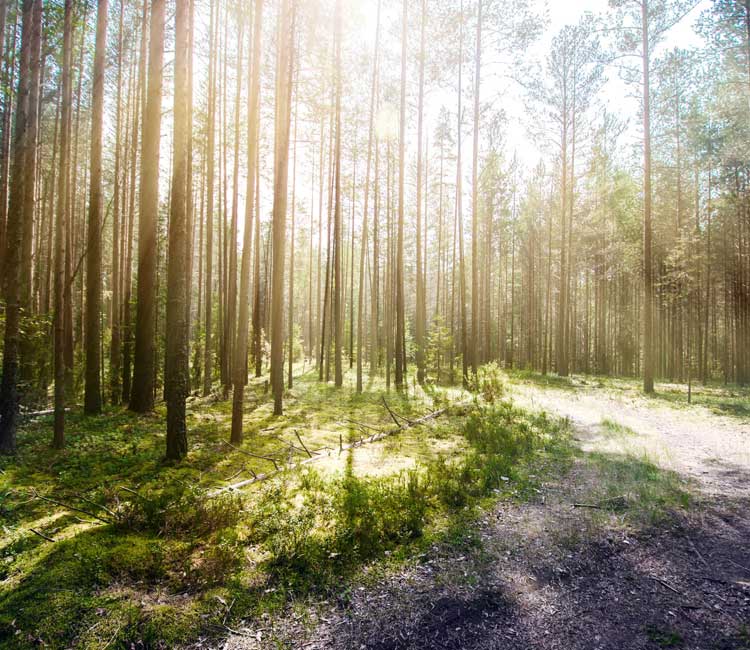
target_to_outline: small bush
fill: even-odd
[[[240,569],[244,558],[244,545],[240,539],[235,528],[228,528],[217,532],[194,560],[191,565],[188,574],[189,579],[192,584],[199,584],[205,587],[222,584]]]
[[[362,558],[368,558],[382,548],[387,548],[400,541],[418,537],[422,534],[427,506],[427,491],[425,482],[420,479],[419,471],[411,470],[389,480],[380,478],[372,479],[345,478],[338,487],[336,498],[336,526],[337,544],[342,550],[351,549]]]
[[[471,379],[471,383],[470,387],[473,392],[481,396],[487,404],[493,404],[506,394],[506,387],[502,372],[499,366],[494,362],[484,365],[478,368],[475,376]]]
[[[239,521],[243,505],[240,496],[229,494],[210,497],[203,491],[182,483],[171,485],[159,491],[153,490],[145,490],[130,501],[122,504],[117,514],[117,525],[128,530],[146,531],[165,536],[180,536],[185,534],[201,537],[221,529],[233,526]]]

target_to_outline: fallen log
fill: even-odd
[[[360,447],[366,444],[374,443],[399,433],[412,427],[424,424],[439,417],[449,410],[446,408],[442,408],[413,421],[401,424],[395,427],[345,445],[341,444],[339,453]],[[283,467],[278,467],[272,471],[255,475],[253,479],[247,479],[218,489],[209,494],[209,496],[217,496],[225,492],[235,491],[253,484],[267,480],[280,474],[286,470],[295,470],[324,458],[325,454],[317,454],[294,463],[290,463]],[[239,451],[243,451],[234,447]]]

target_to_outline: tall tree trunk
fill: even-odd
[[[426,378],[425,367],[425,343],[426,315],[423,265],[422,218],[423,151],[422,144],[423,137],[425,68],[425,31],[427,15],[426,0],[422,0],[421,7],[421,22],[420,45],[419,74],[418,125],[418,144],[416,208],[416,297],[415,330],[417,377],[419,384],[424,384]]]
[[[232,200],[231,231],[229,239],[230,254],[228,273],[228,296],[227,315],[225,323],[226,353],[227,360],[225,394],[228,394],[232,382],[232,375],[233,354],[237,324],[236,320],[237,312],[237,242],[238,220],[239,180],[239,161],[240,117],[244,40],[244,9],[241,13],[238,35],[237,79],[234,112],[234,148],[232,182]]]
[[[174,151],[169,230],[169,249],[167,275],[166,349],[165,386],[167,413],[166,458],[180,460],[187,452],[187,430],[185,416],[185,404],[189,385],[188,352],[188,333],[185,307],[188,283],[186,262],[188,246],[187,211],[188,113],[187,109],[189,8],[189,0],[177,0],[175,18],[174,105],[173,109]]]
[[[472,252],[471,327],[470,364],[472,372],[476,374],[477,367],[478,345],[480,328],[479,303],[480,294],[479,281],[479,253],[478,249],[479,229],[478,178],[480,109],[481,69],[481,61],[483,4],[482,0],[477,0],[477,11],[475,68],[473,150],[472,157]]]
[[[112,291],[111,306],[110,378],[110,397],[113,404],[118,404],[121,396],[120,374],[121,362],[121,333],[120,329],[121,301],[120,293],[121,289],[121,218],[124,222],[121,212],[122,203],[121,198],[121,128],[122,120],[121,101],[123,78],[122,70],[123,62],[123,27],[125,11],[124,0],[121,0],[118,33],[116,110],[116,127],[113,214],[111,291]]]
[[[406,64],[408,53],[407,43],[408,21],[408,0],[403,0],[402,4],[401,81],[399,144],[399,167],[398,210],[395,265],[395,303],[396,329],[395,352],[395,384],[397,389],[402,389],[404,385],[405,362],[404,337],[405,333],[404,294],[404,217],[405,207],[404,203],[405,169],[406,111]]]
[[[342,33],[341,0],[337,0],[335,12],[336,34],[335,33],[336,99],[335,114],[336,126],[334,185],[335,197],[333,239],[333,282],[334,286],[332,312],[334,334],[335,380],[335,385],[340,388],[343,382],[342,363],[342,326],[343,322],[342,307],[343,294],[342,289],[342,200],[341,175],[341,147],[342,143],[341,122],[341,96],[342,92],[341,45]]]
[[[650,65],[648,0],[641,1],[642,24],[643,109],[644,144],[643,148],[644,166],[644,232],[643,236],[644,256],[644,295],[643,386],[646,393],[654,393],[653,329],[653,318],[652,314],[653,294],[652,229],[651,146],[650,111]]]
[[[363,389],[362,375],[363,371],[363,358],[364,316],[363,311],[365,288],[365,267],[368,245],[368,226],[371,164],[373,141],[375,104],[378,75],[378,64],[380,37],[380,25],[382,0],[378,0],[375,42],[373,56],[373,72],[371,84],[371,93],[369,119],[368,134],[367,157],[364,196],[364,208],[361,235],[361,242],[359,266],[359,280],[357,322],[357,349],[356,392],[361,393]],[[370,373],[372,374],[374,370],[371,366]]]
[[[135,223],[135,211],[137,159],[140,126],[145,116],[146,92],[146,65],[148,42],[147,37],[148,11],[148,0],[143,0],[141,24],[141,35],[136,98],[133,110],[131,152],[132,159],[130,173],[131,192],[128,213],[128,237],[125,268],[123,299],[123,335],[122,398],[123,402],[130,402],[132,379],[131,367],[133,346],[132,313],[131,299],[132,293],[132,277],[133,247]],[[141,206],[142,204],[142,188],[141,190]]]
[[[21,257],[21,286],[20,305],[26,314],[32,314],[33,242],[36,198],[37,152],[39,121],[39,108],[41,60],[42,0],[33,0],[32,21],[29,60],[29,79],[27,109],[26,142],[27,151],[25,157],[23,213],[23,237]],[[21,361],[23,365],[22,372],[25,380],[30,380],[33,367],[34,350],[22,339]]]
[[[214,193],[215,159],[215,133],[217,56],[216,52],[217,48],[218,18],[219,10],[216,2],[212,0],[211,5],[211,20],[209,28],[210,32],[211,49],[209,65],[207,131],[207,181],[206,236],[204,291],[204,308],[205,312],[204,323],[205,330],[203,382],[203,395],[208,396],[211,392],[213,380],[213,303],[212,299],[213,289],[213,258],[214,212],[215,206]]]
[[[242,441],[242,410],[244,399],[244,390],[247,380],[248,335],[249,319],[250,267],[252,252],[253,222],[253,210],[255,198],[256,165],[258,150],[258,122],[260,106],[260,79],[263,0],[255,0],[252,37],[252,51],[249,69],[251,76],[249,88],[247,176],[244,231],[240,275],[238,330],[233,363],[233,401],[231,439],[236,445]],[[259,221],[259,214],[254,218]]]
[[[290,390],[293,386],[294,339],[294,287],[295,273],[296,199],[297,153],[298,111],[298,98],[297,89],[299,77],[299,67],[295,73],[295,81],[293,89],[295,99],[294,106],[293,164],[292,181],[290,244],[289,281],[288,297],[289,303],[288,326],[288,354],[287,385]]]
[[[294,16],[293,0],[283,0],[280,10],[279,21],[279,44],[276,76],[276,121],[273,223],[273,264],[271,310],[271,382],[273,389],[275,415],[282,415],[284,383],[283,370],[284,324],[284,303],[283,299],[284,281],[287,196],[291,105],[292,74],[294,42]]]
[[[64,349],[64,299],[66,234],[68,214],[67,204],[70,148],[69,142],[70,130],[70,113],[72,101],[71,69],[72,63],[73,0],[65,0],[63,35],[60,142],[60,149],[55,236],[54,311],[54,376],[55,380],[54,393],[54,424],[53,447],[59,449],[64,446],[65,415],[66,393]]]
[[[108,0],[98,0],[96,39],[92,88],[92,118],[90,164],[90,192],[87,247],[86,306],[86,357],[84,411],[88,414],[97,414],[101,412],[102,403],[101,386],[101,318],[102,296],[102,148],[105,61],[108,14]]]
[[[149,45],[149,61],[148,88],[143,123],[141,174],[141,200],[139,226],[139,239],[138,280],[134,377],[129,406],[132,411],[143,413],[152,410],[154,405],[155,347],[155,319],[157,304],[156,288],[157,274],[157,237],[159,198],[158,190],[159,172],[159,149],[161,130],[162,75],[164,46],[165,0],[152,0]]]
[[[5,301],[5,324],[2,381],[0,385],[0,454],[15,454],[19,399],[18,390],[20,323],[20,267],[24,228],[24,203],[25,197],[24,184],[26,157],[30,154],[28,150],[27,124],[30,78],[29,64],[34,0],[23,0],[22,37],[15,121],[12,152],[13,156],[12,173],[6,229],[6,249],[4,253],[3,286]]]
[[[0,138],[0,252],[5,253],[5,233],[7,212],[8,170],[8,156],[7,145],[10,141],[9,134],[9,121],[12,98],[12,93],[7,89],[2,95],[2,134]],[[8,0],[0,0],[0,79],[6,83],[5,75],[10,67],[7,62],[8,56],[8,50],[5,46],[6,36],[6,24],[8,12]],[[15,34],[16,28],[14,24],[13,35],[13,43],[15,43]],[[2,274],[2,262],[0,262],[0,274]],[[8,88],[12,88],[12,81],[8,84]],[[12,52],[14,48],[9,48]]]

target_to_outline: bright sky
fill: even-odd
[[[538,0],[539,8],[546,6],[550,22],[542,38],[532,47],[529,53],[535,60],[543,60],[549,50],[552,39],[565,25],[576,24],[584,13],[588,11],[595,14],[605,14],[608,10],[608,0]],[[635,95],[639,89],[627,85],[618,76],[617,70],[611,69],[605,72],[608,80],[602,91],[600,100],[610,111],[617,112],[621,118],[629,118],[630,128],[625,138],[631,141],[639,137],[638,124],[638,99]],[[542,154],[528,138],[524,121],[528,119],[517,88],[510,90],[506,109],[511,116],[508,138],[510,148],[517,150],[520,159],[525,167],[529,168],[536,164]],[[695,33],[694,25],[701,12],[710,5],[710,0],[700,0],[692,11],[678,24],[672,28],[664,42],[654,55],[658,56],[662,52],[677,46],[684,48],[701,45],[701,38]]]

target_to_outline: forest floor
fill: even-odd
[[[446,648],[457,649],[623,649],[672,648],[724,650],[750,648],[750,395],[745,389],[697,386],[689,406],[685,386],[661,383],[655,396],[645,397],[634,380],[579,377],[567,379],[514,372],[509,381],[513,401],[533,411],[542,409],[569,421],[576,450],[571,465],[557,476],[547,472],[532,498],[501,500],[486,505],[472,524],[468,542],[436,544],[394,571],[363,578],[349,588],[345,603],[320,602],[300,613],[269,620],[267,626],[251,627],[229,638],[218,647],[234,650],[271,647],[269,638],[280,647],[391,650]]]
[[[375,380],[361,396],[354,393],[350,373],[342,390],[316,382],[315,373],[302,370],[295,388],[287,394],[285,418],[273,418],[264,380],[251,384],[245,411],[246,439],[238,450],[227,445],[231,404],[217,396],[189,400],[190,455],[179,467],[163,463],[163,412],[141,418],[117,408],[96,419],[70,412],[68,447],[61,453],[49,449],[50,417],[27,421],[20,434],[18,458],[0,460],[0,647],[104,648],[321,649],[638,649],[671,647],[701,650],[749,650],[750,642],[750,393],[735,387],[696,387],[688,406],[684,386],[660,384],[655,397],[642,396],[635,381],[577,376],[569,379],[518,372],[489,377],[478,398],[456,389],[413,386],[401,396]],[[383,399],[396,414],[412,421],[437,409],[448,408],[443,416],[371,444],[346,448],[375,432],[396,427]],[[305,446],[319,459],[269,481],[216,495],[218,490],[290,461],[308,459]]]

